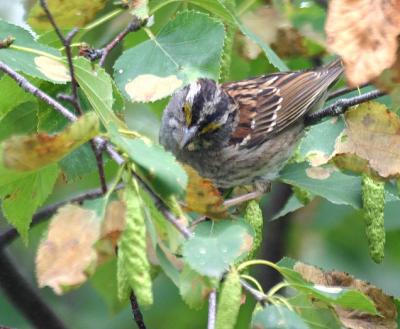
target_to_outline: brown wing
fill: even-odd
[[[305,115],[324,95],[329,86],[339,77],[342,71],[342,67],[340,61],[335,61],[329,65],[316,70],[312,70],[300,72],[277,73],[256,78],[230,83],[223,84],[222,87],[238,104],[239,114],[239,120],[238,125],[233,134],[231,140],[231,144],[238,144],[249,147],[259,143],[284,129],[292,124]]]

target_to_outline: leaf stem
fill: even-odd
[[[209,305],[208,310],[208,320],[207,329],[215,329],[216,317],[216,307],[217,297],[217,293],[215,289],[213,289],[210,293],[209,295],[208,304]]]
[[[261,259],[259,260],[251,260],[241,263],[237,268],[237,269],[239,272],[250,266],[257,265],[264,265],[272,268],[278,271],[279,271],[279,267],[275,264],[272,262],[265,260],[261,260]]]

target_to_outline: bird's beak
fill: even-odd
[[[198,127],[194,126],[189,128],[185,127],[185,128],[182,139],[181,140],[179,144],[180,148],[181,149],[182,149],[188,145],[197,133],[197,128]]]

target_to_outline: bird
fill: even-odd
[[[306,129],[305,118],[307,114],[321,107],[327,96],[327,91],[340,77],[343,72],[342,62],[339,58],[319,68],[297,71],[279,72],[232,82],[218,83],[210,78],[200,78],[183,87],[174,93],[164,111],[162,117],[159,135],[159,142],[168,151],[172,152],[178,161],[194,168],[203,177],[212,181],[216,187],[223,189],[244,185],[269,183],[278,177],[280,171],[293,154]]]

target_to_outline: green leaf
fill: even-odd
[[[196,228],[193,237],[186,241],[183,247],[183,256],[187,263],[195,270],[199,273],[207,276],[220,278],[227,269],[236,261],[244,257],[252,249],[254,232],[244,221],[240,220],[234,221],[225,220],[217,222],[207,222],[199,224]]]
[[[288,300],[290,304],[294,307],[300,316],[309,327],[311,329],[341,329],[342,326],[333,310],[327,306],[323,307],[320,303],[313,303],[310,297],[305,294],[299,294]]]
[[[179,277],[179,291],[182,298],[189,307],[193,309],[200,309],[204,306],[204,302],[206,301],[209,294],[213,287],[209,279],[209,278],[202,276],[198,273],[190,268],[186,263]]]
[[[114,74],[118,87],[127,98],[133,101],[154,101],[165,97],[181,86],[202,77],[218,80],[222,50],[225,35],[223,25],[219,22],[205,14],[194,12],[182,12],[177,15],[175,19],[167,24],[158,35],[124,52],[115,63]]]
[[[58,165],[54,164],[34,172],[26,173],[21,173],[8,170],[0,166],[0,196],[2,200],[2,210],[4,215],[7,219],[17,230],[26,243],[28,238],[28,230],[34,213],[46,200],[52,191],[56,180],[59,174]]]
[[[309,327],[303,320],[299,315],[283,306],[269,305],[261,310],[256,312],[253,316],[252,321],[252,328],[257,329],[309,329]]]
[[[110,130],[111,140],[120,148],[133,160],[144,177],[161,196],[168,196],[172,194],[183,195],[185,189],[187,184],[187,176],[184,170],[176,161],[174,157],[170,153],[165,151],[161,146],[151,144],[140,139],[131,139],[120,136],[113,126]]]
[[[80,58],[74,61],[76,77],[80,87],[88,99],[93,108],[98,115],[104,126],[105,126],[107,130],[111,123],[115,124],[118,127],[122,128],[126,127],[125,123],[114,114],[113,109],[114,98],[113,95],[113,83],[111,78],[105,70],[97,65],[93,66],[86,58]]]
[[[338,204],[350,205],[355,208],[361,208],[361,181],[360,177],[356,176],[347,175],[341,172],[317,167],[318,173],[324,173],[318,179],[313,173],[314,168],[311,167],[305,162],[297,164],[288,164],[280,173],[280,179],[284,182],[307,190],[313,194],[321,196],[333,203]]]
[[[159,264],[163,271],[166,276],[178,287],[179,287],[179,273],[177,269],[173,265],[167,257],[164,252],[161,248],[157,246],[156,251],[157,258],[159,262]]]
[[[304,207],[303,203],[300,202],[295,195],[292,195],[286,203],[284,207],[276,214],[273,216],[271,220],[275,220],[280,218],[286,215],[303,207]]]
[[[7,76],[3,76],[0,80],[0,88],[1,92],[0,101],[0,121],[12,110],[17,106],[26,102],[31,101],[35,101],[34,96],[28,93],[18,86],[18,85],[14,80]]]
[[[21,71],[34,77],[57,83],[64,83],[69,80],[69,77],[67,67],[61,63],[60,55],[59,51],[50,47],[37,43],[34,39],[31,33],[22,28],[4,21],[0,19],[0,41],[10,36],[14,37],[15,40],[11,46],[0,50],[0,60],[16,71]]]
[[[138,1],[133,1],[131,4],[131,8],[130,13],[142,19],[146,19],[149,15],[149,7],[148,0],[142,0]]]

